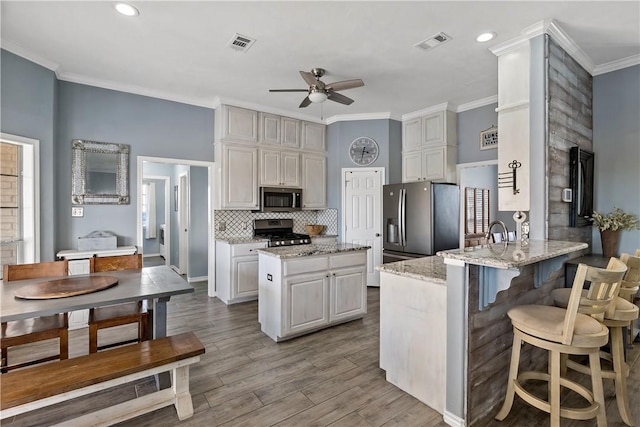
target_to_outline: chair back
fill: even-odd
[[[578,312],[589,315],[603,321],[606,312],[610,311],[611,315],[615,309],[614,299],[618,296],[621,282],[627,270],[625,264],[618,259],[612,257],[606,269],[579,264],[573,284],[563,327],[563,344],[571,344],[576,318]],[[591,282],[589,289],[586,296],[582,296],[583,285],[587,281]]]
[[[134,269],[138,269],[142,268],[142,254],[134,254],[132,255],[128,255],[105,257],[93,257],[90,261],[90,272],[103,272],[123,270]]]
[[[634,297],[640,288],[640,250],[638,250],[635,257],[626,253],[621,254],[620,260],[627,266],[627,272],[621,284],[619,296],[632,302]]]
[[[4,265],[3,274],[3,281],[7,282],[11,281],[59,276],[68,276],[68,260],[63,260],[61,261],[43,262],[37,263]]]

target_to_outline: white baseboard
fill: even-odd
[[[445,410],[443,417],[444,422],[449,425],[455,427],[465,427],[465,420]]]
[[[198,277],[189,277],[187,278],[187,282],[191,283],[196,282],[201,282],[206,281],[208,280],[208,276],[202,276]]]
[[[162,256],[160,253],[155,253],[151,254],[143,254],[143,258],[153,257]]]

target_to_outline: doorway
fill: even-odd
[[[186,248],[187,256],[187,262],[182,273],[186,273],[186,278],[188,282],[208,281],[208,296],[215,296],[215,264],[212,260],[214,248],[212,222],[213,217],[212,208],[214,181],[214,162],[169,158],[137,156],[137,181],[138,195],[142,195],[142,186],[145,175],[165,175],[170,177],[169,194],[166,207],[170,211],[165,223],[174,225],[171,233],[165,232],[165,251],[170,260],[170,265],[174,270],[180,271],[180,252],[178,246],[178,214],[180,210],[180,201],[178,189],[180,182],[180,173],[190,170],[189,188],[191,187],[191,197],[185,199],[195,204],[190,207],[190,213],[197,216],[195,226],[191,217],[189,232],[197,235],[190,235],[189,243]],[[142,217],[142,197],[137,197],[137,246],[143,248],[144,236]],[[171,253],[171,247],[176,248]],[[167,239],[171,246],[167,245]]]
[[[171,266],[171,252],[166,249],[171,247],[170,195],[171,187],[171,181],[170,176],[164,175],[152,175],[148,174],[143,171],[142,213],[143,231],[143,266],[147,266],[164,265]]]
[[[178,217],[179,231],[178,235],[179,239],[179,266],[180,274],[185,275],[188,273],[189,259],[189,240],[190,218],[190,181],[189,172],[187,171],[179,174],[178,195],[179,206],[178,209]]]
[[[380,280],[379,272],[374,268],[382,263],[382,192],[385,181],[385,168],[342,168],[342,222],[344,229],[343,242],[370,246],[371,248],[367,253],[367,286],[379,286]]]

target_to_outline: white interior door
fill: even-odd
[[[382,263],[382,191],[385,180],[384,168],[351,168],[343,170],[342,222],[344,231],[343,242],[371,246],[368,252],[367,269],[367,286],[379,286],[379,272],[374,268]]]
[[[189,237],[189,175],[187,171],[179,175],[179,186],[178,190],[179,206],[178,218],[179,224],[179,268],[181,274],[188,274],[188,259]]]

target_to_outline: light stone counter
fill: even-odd
[[[445,285],[446,283],[446,268],[443,258],[438,256],[430,256],[421,258],[384,264],[377,266],[376,269],[382,272],[385,272],[400,276],[414,278],[420,280],[426,280],[430,282]]]
[[[262,254],[283,259],[284,258],[293,258],[320,255],[326,255],[343,252],[366,250],[370,248],[370,246],[366,246],[343,243],[336,243],[332,244],[318,244],[296,245],[281,247],[275,247],[260,249],[256,249],[255,251]]]
[[[527,245],[518,246],[515,242],[505,243],[499,243],[470,248],[450,250],[438,252],[437,255],[442,257],[446,260],[457,260],[469,264],[491,267],[502,269],[517,268],[549,259],[554,258],[588,248],[587,243],[549,240],[551,241],[530,240]]]
[[[216,241],[227,242],[225,243],[232,244],[242,244],[249,243],[268,242],[269,240],[268,238],[264,238],[249,236],[251,237],[232,237],[222,238],[216,239]]]

